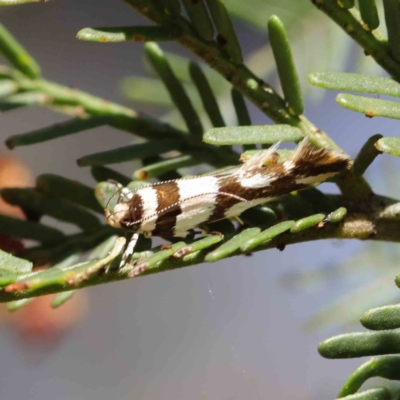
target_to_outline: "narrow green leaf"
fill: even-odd
[[[197,1],[189,0],[182,0],[184,6],[191,22],[196,30],[199,36],[205,40],[210,41],[213,39],[214,33],[214,29],[203,0],[195,0]]]
[[[273,144],[279,141],[284,142],[298,142],[304,138],[303,134],[298,128],[287,125],[264,125],[260,126],[253,126],[214,128],[206,131],[203,138],[204,142],[217,145],[257,144]]]
[[[11,95],[17,92],[19,88],[18,84],[14,81],[5,79],[7,80],[1,80],[0,83],[0,98],[3,98]]]
[[[118,199],[118,195],[117,195],[119,188],[115,183],[106,181],[104,182],[99,182],[96,187],[95,192],[95,196],[102,209],[108,208],[109,210],[113,209]]]
[[[3,188],[0,193],[3,199],[10,204],[19,206],[24,210],[32,211],[41,215],[41,214],[48,215],[60,220],[74,224],[81,228],[83,230],[88,232],[95,231],[101,226],[98,218],[81,207],[67,201],[58,197],[45,195],[33,189],[9,188]]]
[[[347,213],[347,209],[345,207],[341,207],[327,215],[326,220],[326,221],[330,222],[335,223],[342,221],[344,217],[345,217]]]
[[[375,144],[376,149],[381,152],[387,153],[395,156],[400,157],[400,138],[394,137],[386,137],[379,139]]]
[[[342,387],[338,397],[340,398],[356,393],[367,380],[374,377],[379,377],[394,380],[400,380],[400,356],[382,356],[380,357],[375,357],[365,363],[355,370],[350,376]]]
[[[5,286],[5,281],[12,280],[14,276],[25,273],[28,273],[32,271],[32,262],[19,258],[7,253],[0,249],[0,274],[1,278],[6,279],[1,282],[1,286]],[[0,215],[0,221],[2,224],[4,215]],[[11,217],[7,217],[5,218],[11,219]],[[9,233],[12,235],[12,232]]]
[[[70,299],[72,298],[76,291],[74,290],[69,290],[71,291],[61,292],[63,293],[58,293],[51,302],[50,304],[52,308],[58,308]]]
[[[380,153],[380,152],[376,147],[377,141],[382,138],[382,134],[376,134],[369,138],[363,146],[356,157],[354,161],[353,168],[355,176],[362,176],[366,170]]]
[[[400,119],[400,103],[392,101],[378,99],[348,94],[339,94],[336,99],[337,103],[345,108],[351,109],[351,110],[365,114],[367,117],[372,118],[378,116],[396,119]]]
[[[162,262],[166,260],[179,250],[187,245],[185,242],[179,242],[172,245],[170,249],[162,250],[159,251],[149,257],[141,263],[137,264],[134,268],[141,268],[145,269],[144,275],[145,273],[150,272],[152,268],[157,268]]]
[[[78,166],[95,166],[119,163],[147,157],[179,149],[182,145],[182,143],[174,140],[167,139],[165,140],[152,141],[123,147],[107,151],[92,154],[83,157],[77,160]]]
[[[40,92],[31,91],[27,92],[19,93],[0,99],[0,111],[4,112],[23,107],[38,105],[45,105],[49,103],[49,96]]]
[[[0,215],[0,234],[3,234],[18,238],[29,239],[41,242],[42,243],[55,243],[63,240],[64,234],[60,231],[54,228],[49,227],[35,222],[22,220],[2,215]]]
[[[79,118],[57,124],[30,132],[9,137],[6,141],[6,144],[8,148],[12,149],[18,146],[21,146],[39,143],[58,138],[74,134],[105,125],[110,121],[110,117],[93,117],[84,119]]]
[[[225,50],[230,58],[235,64],[239,64],[243,63],[243,57],[239,42],[230,17],[223,0],[206,0],[212,18],[218,34],[216,40],[219,46]]]
[[[185,122],[189,132],[198,136],[202,136],[203,130],[199,116],[194,108],[190,99],[185,91],[183,86],[174,73],[171,68],[168,61],[160,47],[155,43],[146,43],[145,48],[145,52],[148,59],[165,85],[170,95],[172,100],[180,112]],[[191,0],[187,0],[188,4],[193,2]],[[202,4],[202,0],[195,4]]]
[[[2,266],[0,266],[0,288],[1,288],[15,282],[17,279],[18,277],[19,276],[13,273],[10,273],[6,270],[10,267],[8,266],[5,267],[7,268],[3,271],[7,274],[5,275],[1,275],[2,273]]]
[[[25,299],[17,300],[10,302],[8,302],[7,305],[7,309],[9,312],[13,312],[16,311],[25,306],[34,300],[34,298],[29,298]]]
[[[133,175],[133,178],[137,180],[147,180],[156,177],[158,177],[166,172],[175,171],[180,168],[192,167],[192,166],[200,164],[198,160],[189,155],[180,156],[164,159],[163,160],[136,170]]]
[[[343,334],[328,339],[320,343],[318,350],[323,357],[336,359],[340,358],[352,358],[377,355],[394,354],[400,353],[400,333],[397,331],[376,331],[374,332],[362,332]]]
[[[205,258],[205,262],[214,262],[227,257],[233,253],[240,248],[243,243],[247,241],[261,232],[261,228],[248,228],[235,236],[231,239],[220,246],[215,250],[207,254]]]
[[[355,0],[337,0],[338,3],[344,8],[349,9],[354,7],[355,5]]]
[[[361,17],[365,24],[367,24],[370,30],[373,30],[379,27],[379,18],[378,11],[376,5],[375,0],[362,0],[358,2]]]
[[[320,223],[324,220],[326,215],[321,213],[313,215],[303,218],[295,222],[295,224],[290,228],[291,233],[297,233],[304,230],[309,228],[314,227]]]
[[[400,60],[400,50],[399,46],[400,38],[400,9],[398,0],[383,0],[384,11],[385,19],[388,35],[389,46],[390,52],[394,58],[399,62]]]
[[[160,0],[160,2],[164,9],[164,12],[169,15],[174,16],[179,16],[181,13],[181,6],[179,0]]]
[[[195,241],[187,245],[185,249],[185,255],[193,253],[199,251],[207,249],[223,240],[223,235],[221,235],[215,234],[217,235],[210,235]]]
[[[203,71],[200,66],[196,63],[192,61],[189,66],[190,75],[197,89],[199,94],[202,101],[203,106],[206,111],[209,118],[211,122],[214,127],[221,127],[225,126],[225,123],[218,105],[218,103],[210,85]]]
[[[96,212],[103,214],[103,210],[99,205],[94,195],[94,188],[89,187],[77,181],[68,179],[54,174],[42,174],[37,177],[36,182],[36,187],[39,191],[49,195],[53,195],[90,209]]]
[[[245,100],[241,93],[237,89],[233,88],[231,90],[231,96],[235,111],[237,119],[237,125],[242,126],[250,126],[252,125],[249,112],[245,102]],[[244,145],[242,150],[248,150],[255,149],[257,145]]]
[[[277,224],[269,228],[262,232],[258,235],[244,242],[241,246],[241,250],[244,252],[248,252],[257,247],[283,233],[291,229],[295,222],[291,220],[289,221],[285,221]]]
[[[347,90],[356,92],[376,94],[387,95],[389,96],[400,97],[400,84],[391,78],[376,76],[371,76],[360,74],[336,72],[316,72],[308,75],[308,79],[310,83],[318,87],[331,90]]]
[[[264,152],[265,150],[266,149],[259,150],[261,149],[256,149],[254,150],[248,150],[241,154],[240,156],[240,160],[241,162],[245,162],[249,160],[251,158],[255,156],[258,156],[260,152]],[[292,157],[293,153],[293,150],[285,149],[279,149],[275,151],[278,154],[279,158],[279,162],[282,162]]]
[[[240,219],[247,223],[251,225],[255,225],[261,228],[265,228],[271,226],[278,218],[275,212],[270,208],[266,206],[260,206],[254,207],[249,209],[245,211],[240,215]]]
[[[361,323],[365,328],[373,330],[388,330],[400,328],[400,304],[395,304],[397,305],[392,305],[371,309],[364,313],[360,320]]]
[[[345,398],[342,397],[343,400],[391,400],[392,398],[390,391],[386,388],[384,387],[380,387],[378,388],[373,388],[344,397]],[[360,4],[361,4],[363,0],[361,0]]]
[[[16,39],[12,35],[4,26],[5,25],[0,25],[0,51],[8,60],[14,67],[30,78],[34,79],[40,76],[40,67],[36,62]]]
[[[231,90],[231,95],[237,118],[238,125],[241,126],[248,126],[252,125],[250,115],[243,96],[242,95],[237,89],[233,88]]]
[[[125,186],[131,181],[131,179],[124,175],[110,168],[101,166],[96,166],[91,168],[91,173],[94,179],[98,182],[110,180],[116,181]],[[96,203],[97,205],[97,200]]]
[[[85,28],[81,30],[77,33],[77,38],[81,40],[99,42],[105,43],[110,42],[119,42],[132,41],[141,42],[152,41],[156,42],[165,41],[173,41],[177,40],[182,36],[182,32],[178,28],[170,26],[135,26],[131,27],[107,27]]]
[[[270,43],[272,48],[277,67],[278,73],[285,99],[289,105],[289,109],[296,115],[302,115],[304,112],[304,105],[302,97],[301,89],[299,80],[286,31],[284,26],[280,19],[275,14],[268,19],[268,30]]]

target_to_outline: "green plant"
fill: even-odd
[[[297,142],[307,136],[319,148],[339,149],[332,139],[305,117],[301,83],[284,25],[276,15],[268,18],[269,56],[273,56],[284,96],[280,95],[247,66],[227,9],[222,1],[160,0],[124,0],[152,23],[148,26],[129,27],[85,28],[78,33],[78,39],[102,42],[146,41],[145,54],[158,79],[128,78],[124,84],[125,96],[170,107],[169,125],[144,116],[131,109],[41,78],[40,69],[34,60],[3,26],[0,30],[0,50],[12,65],[0,68],[0,109],[4,111],[32,105],[42,105],[74,117],[71,121],[8,138],[6,142],[10,148],[38,143],[105,125],[111,126],[144,139],[141,143],[86,156],[78,160],[79,166],[89,166],[98,183],[96,190],[66,178],[49,174],[39,176],[34,189],[7,188],[0,191],[4,200],[23,209],[29,218],[24,222],[0,215],[0,233],[19,238],[36,240],[40,243],[15,256],[2,252],[0,256],[0,302],[10,302],[11,310],[23,306],[29,298],[49,293],[59,293],[53,305],[58,306],[68,299],[72,290],[127,278],[131,267],[114,268],[120,260],[124,239],[117,237],[124,234],[102,223],[93,213],[100,213],[117,187],[108,179],[114,179],[133,189],[140,187],[145,179],[172,179],[203,163],[217,169],[237,164],[239,158],[246,159],[258,152],[257,143],[266,148],[278,141]],[[241,231],[229,221],[222,221],[211,227],[225,235],[212,235],[196,240],[174,242],[169,249],[151,248],[151,240],[142,237],[132,258],[138,265],[147,264],[149,274],[271,248],[281,249],[290,244],[332,238],[400,242],[399,200],[376,194],[362,175],[381,152],[400,157],[400,139],[376,134],[366,141],[349,170],[343,171],[333,182],[341,190],[339,195],[330,195],[313,188],[285,196],[274,202],[245,212],[241,217],[248,227]],[[365,54],[389,74],[392,78],[335,72],[316,72],[309,75],[311,84],[327,89],[400,97],[400,68],[399,37],[400,7],[397,0],[383,0],[387,38],[377,30],[381,22],[375,0],[360,1],[356,10],[354,0],[313,0],[314,4],[356,41]],[[331,358],[380,355],[357,370],[349,379],[340,393],[340,397],[363,399],[383,399],[392,397],[384,387],[355,394],[365,380],[376,375],[399,380],[399,358],[390,354],[399,353],[398,332],[391,329],[399,327],[398,306],[390,306],[377,311],[373,310],[361,320],[367,328],[385,331],[345,335],[322,342],[320,353]],[[379,116],[400,119],[400,107],[398,102],[363,96],[340,93],[336,99],[340,105],[370,117]],[[176,41],[215,71],[163,52],[156,42]],[[44,214],[76,225],[82,232],[70,236],[38,222]],[[144,167],[134,172],[134,181],[105,166],[111,163],[140,159]],[[244,97],[276,124],[252,126]],[[227,126],[220,109],[230,91],[238,126]],[[227,3],[236,14],[262,25],[262,21],[242,10],[239,2]],[[0,5],[21,4],[36,0],[0,0]],[[32,272],[32,265],[51,264],[45,271]],[[183,257],[173,257],[184,246],[187,251]],[[209,119],[212,129],[203,129],[205,117]],[[313,8],[309,1],[301,5],[308,12]],[[78,263],[82,254],[90,251],[86,261]],[[241,157],[232,146],[243,146]],[[291,151],[280,151],[280,157],[286,158]],[[173,152],[172,156],[159,156],[160,152]],[[183,16],[182,5],[188,17]]]

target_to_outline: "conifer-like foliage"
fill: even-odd
[[[251,8],[241,9],[242,2],[232,1],[232,12],[261,26],[265,23],[269,40],[268,52],[278,73],[283,96],[251,70],[251,60],[245,60],[229,13],[223,0],[124,0],[132,11],[143,15],[150,22],[144,26],[83,28],[77,35],[78,39],[99,42],[104,46],[111,42],[146,41],[144,52],[156,78],[127,78],[123,84],[125,96],[134,100],[167,106],[172,110],[172,123],[168,124],[141,114],[132,109],[44,79],[34,59],[4,26],[0,26],[0,51],[10,64],[0,68],[0,110],[4,112],[17,108],[41,105],[71,116],[70,121],[10,137],[5,141],[9,148],[31,145],[107,125],[141,138],[139,143],[82,157],[76,162],[83,167],[90,167],[98,186],[92,187],[52,174],[38,176],[34,189],[7,188],[0,191],[5,202],[21,207],[28,219],[23,221],[0,215],[0,233],[16,238],[34,240],[37,244],[15,255],[0,252],[0,300],[14,310],[26,304],[29,299],[46,293],[60,293],[51,305],[57,307],[64,303],[76,289],[128,278],[133,264],[146,266],[148,274],[273,248],[281,249],[290,244],[331,238],[394,242],[400,242],[400,200],[375,193],[362,175],[381,152],[400,157],[400,138],[377,135],[365,139],[351,167],[332,181],[341,191],[338,195],[326,194],[315,188],[287,195],[272,203],[246,211],[241,217],[245,223],[245,229],[227,220],[213,224],[209,230],[224,233],[174,242],[169,248],[152,247],[151,239],[141,238],[129,264],[123,268],[117,269],[125,242],[124,233],[105,224],[103,210],[116,190],[115,180],[135,190],[151,179],[163,180],[178,178],[190,172],[190,168],[206,163],[208,172],[234,165],[262,150],[278,142],[298,142],[307,136],[318,148],[339,149],[333,140],[306,118],[299,74],[285,27],[280,18],[274,15],[264,22]],[[339,91],[337,101],[339,105],[367,116],[400,119],[400,102],[363,95],[372,94],[400,98],[400,4],[398,0],[383,0],[383,17],[380,21],[376,0],[317,0],[293,2],[293,6],[316,7],[337,24],[335,31],[342,30],[355,41],[366,56],[372,59],[389,74],[391,78],[348,73],[314,72],[307,77],[310,83],[321,88]],[[338,395],[350,399],[390,399],[393,395],[384,387],[356,393],[366,380],[376,376],[400,381],[400,335],[400,307],[396,305],[369,310],[360,321],[370,331],[337,336],[321,343],[319,350],[324,357],[333,358],[379,356],[364,364],[351,375]],[[175,41],[197,58],[198,63],[165,53],[158,42]],[[39,222],[43,215],[76,225],[80,233],[69,235]],[[143,165],[133,173],[133,180],[108,167],[109,164],[139,159]],[[236,113],[237,126],[227,126],[220,108],[222,97],[226,102],[227,90]],[[245,99],[259,109],[273,123],[260,126],[252,126]],[[39,0],[0,0],[0,5],[15,5],[35,2]],[[33,265],[50,265],[46,270],[32,272]],[[291,156],[290,150],[281,150],[278,155],[283,159]],[[193,92],[197,93],[198,102],[192,101]],[[379,29],[386,26],[387,38]],[[204,121],[211,125],[211,129],[204,129]],[[183,124],[176,123],[178,113]],[[393,398],[400,398],[400,391]]]

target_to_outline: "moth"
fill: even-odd
[[[312,145],[309,139],[305,138],[297,147],[290,158],[280,163],[276,150],[279,144],[257,154],[236,168],[210,175],[190,177],[151,184],[132,192],[127,188],[121,188],[121,194],[112,211],[105,209],[107,223],[113,227],[122,228],[134,233],[123,254],[121,265],[125,264],[129,257],[133,252],[140,233],[148,237],[154,236],[169,237],[185,237],[196,228],[218,220],[237,217],[245,210],[276,199],[283,195],[319,184],[343,170],[350,167],[350,159],[344,154],[338,151],[317,148]],[[143,271],[134,271],[132,275],[136,275]]]

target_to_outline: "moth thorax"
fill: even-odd
[[[107,222],[110,226],[117,228],[121,228],[124,224],[123,225],[123,221],[129,218],[130,214],[129,215],[129,210],[130,208],[128,203],[123,202],[115,205],[115,206],[112,213],[111,213],[106,209],[105,211]]]

